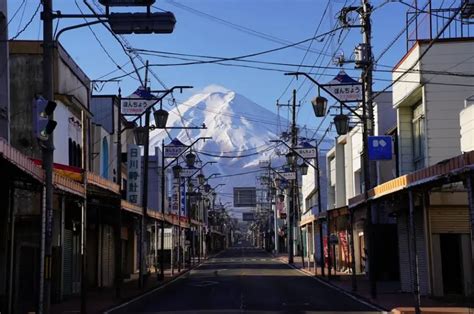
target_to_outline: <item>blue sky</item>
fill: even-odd
[[[160,9],[174,12],[177,22],[174,33],[169,35],[126,35],[132,47],[190,54],[231,57],[277,48],[285,45],[245,33],[201,13],[190,12],[191,8],[237,25],[269,35],[288,42],[295,42],[313,37],[329,0],[178,0],[158,0],[154,5]],[[302,79],[292,82],[286,93],[282,93],[292,79],[278,72],[225,66],[213,64],[169,67],[154,67],[153,70],[167,86],[180,85],[193,85],[197,91],[210,84],[219,84],[242,94],[276,113],[276,99],[286,103],[290,98],[292,89],[300,86]],[[104,52],[89,29],[83,28],[65,33],[59,40],[90,78],[94,79],[117,68]],[[390,3],[375,10],[372,17],[374,54],[376,58],[405,26],[405,13],[408,7],[398,3]],[[342,51],[349,60],[355,46],[363,39],[359,29],[353,28],[348,32],[336,32],[331,45],[327,45],[331,36],[325,36],[321,42],[313,41],[311,49],[322,51],[326,47],[325,53],[329,55]],[[299,111],[298,122],[314,129],[320,122],[313,115],[309,100],[316,95],[316,90],[307,82],[299,89],[298,96],[299,100],[308,93]],[[115,39],[100,24],[92,27],[97,37],[113,59],[121,65],[129,61]],[[277,52],[256,57],[250,60],[297,64],[301,63],[306,52],[306,43],[301,49],[290,48]],[[336,22],[336,15],[343,5],[359,5],[360,0],[331,0],[318,33],[326,33]],[[22,7],[9,26],[10,37],[14,36],[32,16],[37,6],[38,0],[26,0],[26,6]],[[378,63],[377,69],[389,69],[407,52],[404,34]],[[100,87],[100,93],[115,93],[120,85],[124,94],[130,94],[139,84],[138,80],[126,77],[119,83],[108,83]],[[27,29],[18,39],[41,39],[41,22],[38,14]],[[54,8],[65,13],[80,13],[73,0],[54,0]],[[180,63],[185,61],[147,56],[151,63]],[[8,0],[10,18],[24,0]],[[326,82],[337,73],[337,69],[327,69],[318,80]],[[318,57],[318,53],[308,52],[303,64],[313,65]],[[322,66],[331,65],[329,56],[319,57],[317,64]],[[84,21],[80,20],[60,20],[58,28]],[[353,70],[353,65],[347,64],[348,73],[355,78],[360,74],[359,70]],[[390,73],[375,72],[375,79],[390,79]],[[389,83],[375,80],[375,89],[381,89]],[[433,1],[435,7],[442,3],[449,6],[454,0]],[[155,89],[163,89],[152,76],[151,87]],[[296,68],[268,65],[256,65],[267,67],[291,70]],[[85,12],[90,13],[81,0],[77,0],[79,7]],[[385,1],[373,0],[372,4],[376,7]],[[185,99],[189,94],[175,96],[179,100]],[[132,68],[129,64],[123,68],[129,72]],[[106,78],[123,73],[119,71]],[[343,42],[338,50],[338,41]],[[286,108],[281,115],[286,116]],[[128,8],[137,11],[141,8]]]

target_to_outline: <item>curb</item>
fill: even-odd
[[[220,254],[221,252],[213,255],[209,255],[205,258],[202,259],[200,263],[193,266],[185,270],[168,280],[164,282],[158,286],[149,290],[122,303],[113,306],[104,311],[103,313],[106,314],[120,313],[120,310],[124,310],[124,308],[131,305],[136,302],[137,302],[146,297],[162,289],[180,279],[186,274],[202,265],[207,261],[212,258]]]
[[[279,262],[286,265],[315,280],[351,298],[352,299],[383,313],[391,313],[388,310],[375,303],[374,303],[359,295],[348,291],[322,279],[318,277],[313,274],[308,272],[293,265],[283,261],[272,253],[271,255]]]

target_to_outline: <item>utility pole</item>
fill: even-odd
[[[42,236],[41,243],[42,243],[39,296],[38,313],[50,313],[51,293],[52,250],[52,237],[53,215],[52,201],[53,199],[53,168],[54,148],[52,132],[44,144],[42,151],[42,164],[45,174],[45,185],[44,202],[42,208]],[[43,22],[43,98],[50,100],[54,100],[53,67],[54,43],[53,38],[53,25],[52,0],[44,0],[42,16]],[[49,120],[53,119],[53,115],[49,115]]]
[[[294,227],[296,215],[295,180],[292,179],[290,189],[291,203],[290,207],[291,209],[291,213],[289,213],[289,226],[288,231],[289,237],[289,243],[288,262],[291,264],[295,261],[293,260],[294,256]],[[291,139],[291,148],[293,149],[296,147],[297,143],[296,115],[296,91],[294,88],[293,92],[292,111]],[[294,158],[291,167],[291,171],[296,171],[295,163],[297,158]]]
[[[116,237],[115,246],[116,244],[115,261],[116,273],[115,275],[116,297],[121,298],[122,273],[122,241],[121,237],[122,223],[122,210],[121,206],[122,194],[122,159],[121,130],[121,123],[122,119],[121,108],[121,90],[119,87],[118,94],[118,124],[116,127],[115,132],[117,133],[116,160],[117,158],[116,168],[117,176],[116,182],[119,186],[118,205],[117,214]]]
[[[373,82],[372,78],[373,64],[371,41],[371,13],[372,7],[368,0],[362,0],[361,23],[363,31],[363,43],[365,47],[367,59],[363,67],[362,77],[364,92],[365,103],[363,107],[363,114],[365,118],[364,125],[364,129],[365,133],[363,137],[364,139],[364,173],[365,189],[366,197],[368,191],[372,188],[373,178],[376,173],[375,164],[369,161],[368,152],[368,136],[372,136],[374,133],[373,98],[372,86]],[[372,208],[371,204],[367,199],[366,214],[366,223],[368,251],[368,258],[370,289],[371,296],[375,298],[377,293],[376,290],[376,278],[374,261],[375,255],[374,244]]]
[[[146,248],[146,240],[145,236],[146,230],[146,223],[148,200],[148,174],[149,152],[149,138],[150,118],[151,106],[146,109],[145,116],[145,122],[146,134],[144,146],[143,178],[142,197],[142,214],[140,226],[139,265],[139,281],[138,279],[139,288],[143,288],[145,283],[144,280],[145,270],[146,262],[145,264]],[[145,90],[147,90],[148,65],[148,61],[146,61],[145,72],[145,77],[144,86]]]

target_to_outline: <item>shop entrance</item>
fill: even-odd
[[[462,266],[461,243],[461,239],[460,234],[440,234],[440,244],[442,264],[442,273],[444,294],[462,294],[463,290]]]

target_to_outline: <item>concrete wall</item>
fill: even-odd
[[[42,56],[41,41],[16,41],[10,43],[10,65],[11,119],[10,131],[12,135],[11,140],[12,145],[23,153],[37,159],[41,159],[41,151],[33,128],[35,117],[33,111],[33,102],[36,95],[41,95],[43,87],[42,81]],[[68,164],[68,140],[71,136],[78,143],[86,154],[88,146],[84,144],[83,128],[87,129],[89,124],[88,119],[82,121],[81,112],[87,112],[89,104],[89,87],[90,81],[63,49],[61,46],[56,50],[54,59],[55,99],[58,105],[54,113],[55,119],[58,124],[54,132],[54,143],[55,147],[54,162]]]
[[[425,161],[424,166],[429,166],[460,154],[461,148],[459,139],[460,133],[460,112],[464,107],[464,100],[473,95],[471,86],[474,82],[474,78],[463,76],[424,72],[420,78],[418,73],[408,74],[401,81],[394,84],[393,89],[393,97],[394,105],[398,110],[398,126],[400,161],[400,170],[403,174],[414,170],[413,159],[413,145],[411,125],[412,116],[411,111],[416,102],[422,101],[423,111],[425,122]],[[453,40],[436,42],[417,65],[416,69],[445,72],[472,72],[474,68],[474,62],[471,57],[474,50],[474,40],[453,41]],[[404,58],[396,70],[408,69],[417,59],[420,53],[427,49],[428,43],[417,44]],[[399,77],[401,73],[393,73],[393,79]],[[407,80],[421,83],[406,82]]]

